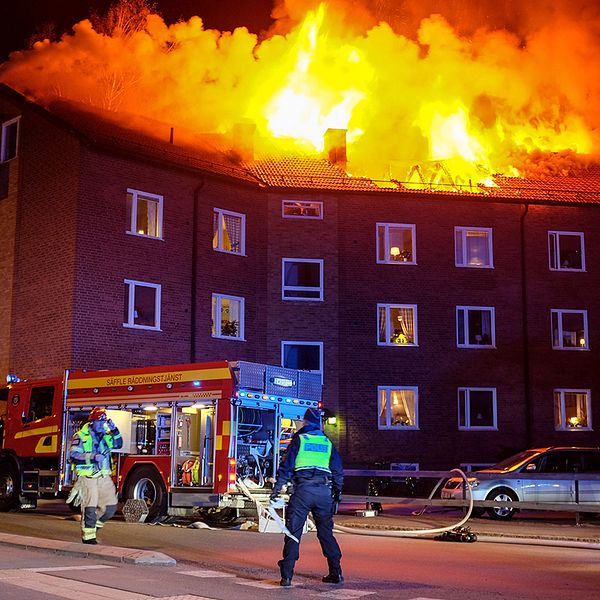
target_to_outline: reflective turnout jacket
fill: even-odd
[[[101,475],[111,475],[112,471],[111,458],[110,453],[112,449],[120,449],[123,444],[121,435],[116,427],[111,433],[108,429],[103,433],[97,434],[93,432],[89,422],[86,422],[79,431],[74,434],[71,443],[69,455],[70,461],[75,467],[75,471],[78,476],[93,477],[97,477]],[[102,461],[96,461],[95,458],[98,453],[102,455]]]

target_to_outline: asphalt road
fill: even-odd
[[[501,599],[556,600],[597,600],[600,587],[600,550],[484,543],[462,544],[429,540],[388,538],[340,534],[338,538],[344,553],[343,563],[346,582],[342,588],[327,586],[319,581],[326,568],[315,534],[306,534],[292,590],[278,588],[276,563],[281,549],[281,535],[239,530],[213,530],[126,523],[115,519],[101,532],[100,540],[103,544],[158,550],[178,560],[176,567],[138,567],[107,563],[110,567],[72,568],[76,566],[92,567],[102,561],[28,551],[0,546],[0,599],[9,600],[80,597],[85,590],[86,600],[106,599],[143,600],[150,597],[189,600],[200,598],[246,600],[250,592],[254,598],[270,598],[285,594],[287,598],[372,598],[407,600],[497,600]],[[73,541],[79,538],[79,523],[58,506],[46,512],[0,514],[0,532]],[[52,566],[68,569],[48,572],[41,571]],[[53,587],[53,578],[62,585]],[[84,588],[93,584],[100,588]]]

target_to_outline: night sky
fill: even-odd
[[[105,12],[107,7],[114,3],[114,0],[0,0],[0,62],[4,62],[11,51],[25,48],[29,37],[41,29],[45,23],[53,22],[56,26],[56,31],[60,33],[68,31],[73,24],[89,16],[92,9],[100,13]],[[254,34],[266,29],[271,25],[270,12],[273,4],[271,0],[154,0],[159,12],[167,23],[173,23],[182,19],[186,20],[195,15],[201,16],[206,27],[222,30],[232,30],[236,27],[246,25]]]

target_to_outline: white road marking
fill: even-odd
[[[350,600],[355,598],[359,598],[365,596],[374,594],[377,592],[366,591],[362,590],[342,589],[338,589],[320,593],[314,595],[323,598],[332,598],[340,600]]]
[[[195,570],[193,571],[179,571],[178,574],[186,575],[203,578],[235,578],[236,576],[232,574],[211,570]]]
[[[209,598],[192,595],[183,595],[158,598],[154,596],[67,579],[44,574],[34,570],[35,575],[32,575],[32,569],[9,569],[0,571],[0,581],[10,585],[40,592],[54,598],[63,598],[67,600],[72,600],[83,597],[87,600],[215,600]]]
[[[34,572],[50,572],[59,571],[82,570],[104,569],[111,568],[109,569],[116,568],[115,566],[107,565],[82,565],[78,566],[52,567],[44,567],[24,568],[19,570]]]
[[[268,580],[258,581],[249,580],[243,581],[239,580],[234,583],[242,585],[264,589],[274,589],[280,587],[279,583],[272,580]]]

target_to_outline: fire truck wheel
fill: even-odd
[[[125,491],[125,500],[130,499],[141,499],[145,501],[149,511],[145,521],[149,522],[162,516],[166,515],[167,503],[167,493],[163,481],[161,477],[154,467],[145,465],[138,468],[129,475]]]
[[[8,462],[0,462],[0,511],[4,512],[18,509],[19,503],[18,475],[14,466]]]

